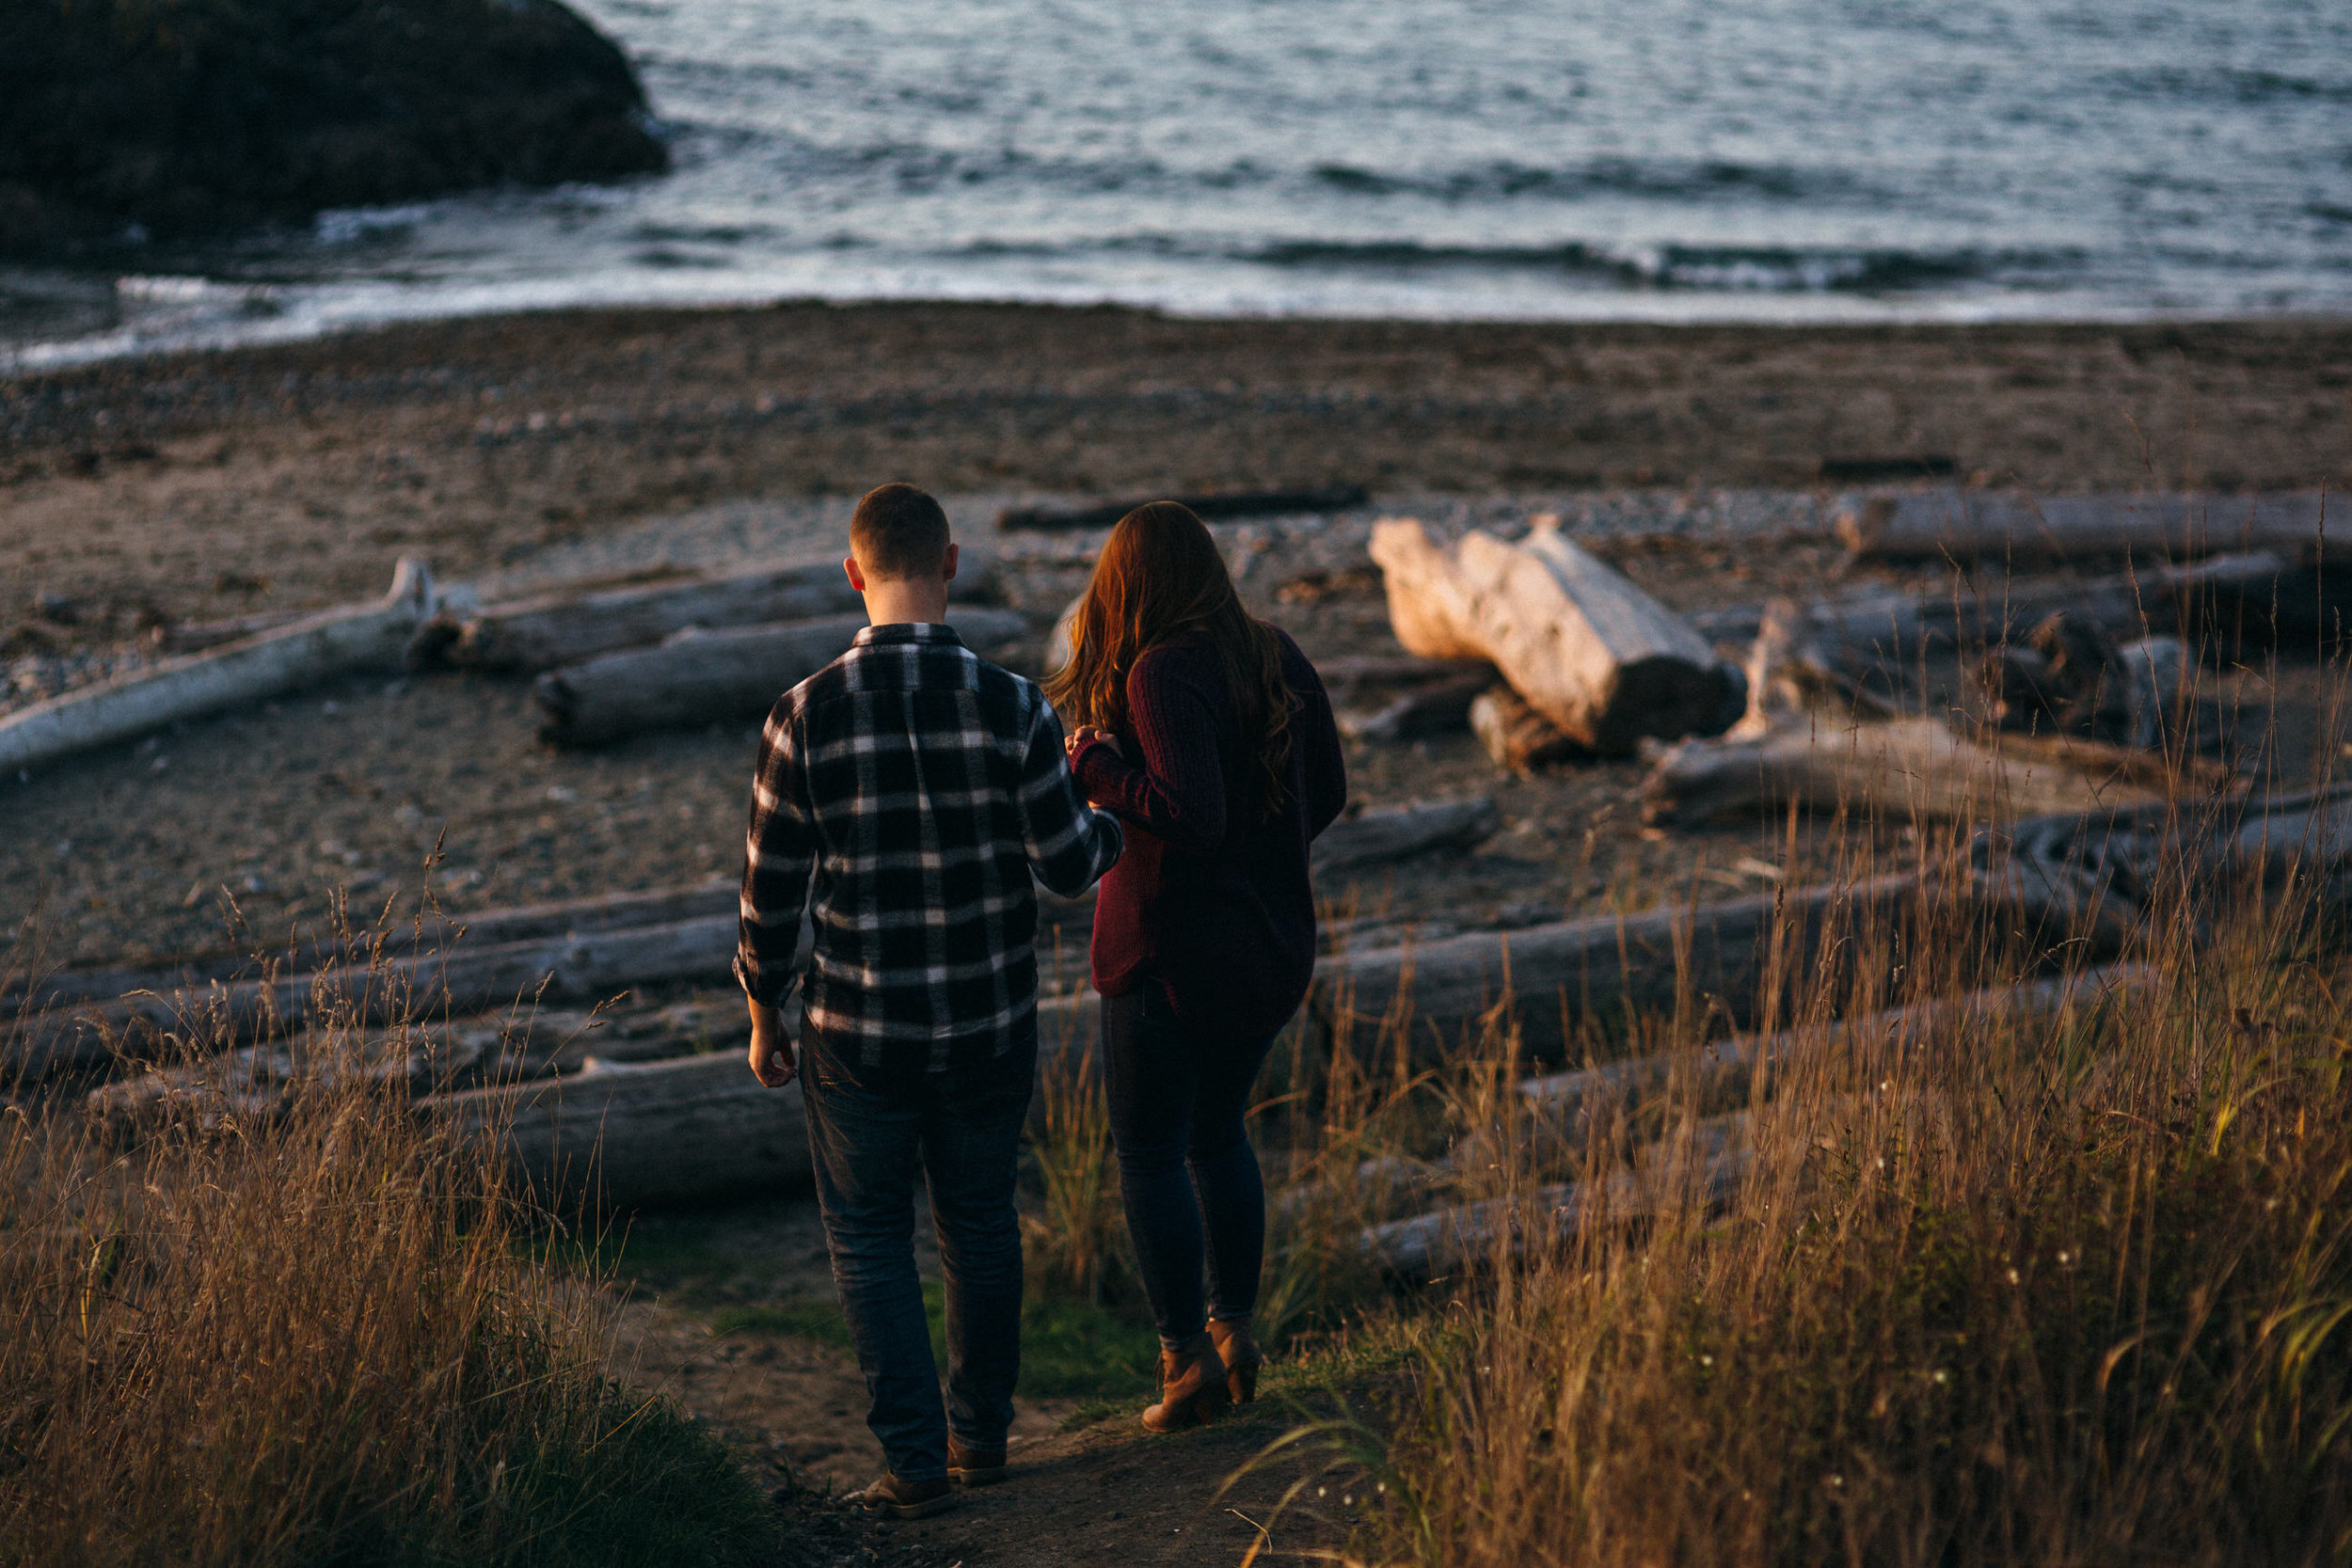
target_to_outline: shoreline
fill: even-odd
[[[686,315],[789,309],[993,309],[1049,311],[1110,309],[1191,323],[1258,322],[1525,327],[1645,327],[1779,331],[1928,328],[2330,325],[2352,320],[2352,310],[2304,309],[2230,311],[2204,307],[2103,306],[2072,297],[2035,310],[2004,309],[1995,301],[1959,296],[1907,303],[1834,290],[1699,295],[1678,289],[1628,289],[1577,297],[1576,308],[1469,312],[1432,301],[1429,309],[1409,309],[1406,296],[1375,296],[1355,309],[1329,306],[1199,307],[1150,295],[763,293],[595,295],[536,300],[529,288],[506,291],[490,302],[410,311],[314,298],[281,304],[273,290],[306,287],[110,268],[87,272],[28,261],[15,269],[47,289],[31,289],[24,297],[79,303],[82,316],[106,316],[116,290],[126,284],[157,285],[196,297],[217,295],[212,308],[231,321],[262,313],[268,325],[149,329],[120,320],[72,337],[0,338],[0,382],[123,362],[283,348],[373,333],[539,316],[659,313]],[[52,314],[75,314],[60,303]]]

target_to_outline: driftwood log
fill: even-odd
[[[533,696],[543,714],[539,736],[553,744],[574,748],[602,745],[644,731],[723,722],[758,721],[783,693],[841,655],[866,621],[857,615],[707,632],[692,627],[654,647],[612,654],[540,676]],[[1028,623],[1014,611],[966,607],[953,611],[952,623],[971,647],[985,649],[1026,632]]]
[[[421,559],[403,558],[388,595],[374,604],[326,610],[211,650],[168,659],[134,673],[59,695],[0,719],[0,774],[36,768],[77,752],[138,737],[166,725],[259,703],[322,680],[357,672],[401,668],[405,648],[418,625],[434,611],[437,596],[431,573]]]
[[[1489,659],[1525,701],[1577,742],[1605,754],[1627,754],[1640,737],[1720,733],[1740,715],[1743,695],[1739,672],[1723,662],[1692,626],[1659,605],[1613,568],[1569,542],[1555,527],[1539,526],[1518,546],[1475,531],[1450,549],[1439,547],[1416,520],[1388,520],[1375,525],[1370,549],[1384,572],[1392,627],[1407,650],[1428,658]]]
[[[1549,1184],[1523,1199],[1488,1199],[1368,1227],[1357,1243],[1365,1258],[1404,1283],[1423,1283],[1481,1263],[1519,1259],[1533,1246],[1551,1245],[1573,1239],[1587,1227],[1653,1223],[1681,1215],[1701,1217],[1728,1204],[1754,1164],[1740,1118],[1698,1127],[1677,1158],[1655,1157],[1584,1183]]]
[[[2300,557],[2322,544],[2324,523],[2333,523],[2335,546],[2346,543],[2344,502],[2315,492],[2251,497],[2196,495],[2028,497],[1994,492],[1947,489],[1874,499],[1836,518],[1836,531],[1855,560],[1876,562],[2005,561],[2024,564],[2128,555],[2180,560],[2231,551],[2275,550]]]
[[[1305,490],[1214,493],[1176,497],[1148,497],[1081,507],[1041,506],[1001,509],[995,521],[999,530],[1067,531],[1109,528],[1133,510],[1152,500],[1173,499],[1204,519],[1346,511],[1368,504],[1369,494],[1361,485],[1343,484]]]
[[[1815,1028],[1736,1036],[1689,1051],[1643,1056],[1524,1082],[1519,1092],[1539,1117],[1544,1139],[1562,1148],[1582,1148],[1592,1135],[1682,1086],[1689,1098],[1676,1106],[1704,1116],[1740,1108],[1764,1090],[1772,1077],[1804,1055],[1830,1057],[1864,1050],[1905,1053],[1933,1048],[1974,1030],[2083,1015],[2155,986],[2161,978],[2151,966],[2129,964],[2103,967],[1832,1022]]]
[[[1481,666],[1460,674],[1406,691],[1373,711],[1343,711],[1338,718],[1339,728],[1351,738],[1383,744],[1391,744],[1437,735],[1455,733],[1469,727],[1472,704],[1497,681],[1493,669]]]
[[[1919,877],[1896,875],[1846,886],[1804,889],[1628,915],[1582,918],[1507,931],[1478,931],[1431,942],[1349,954],[1320,965],[1311,1006],[1339,1040],[1359,1039],[1410,1017],[1412,1054],[1433,1060],[1488,1024],[1517,1022],[1523,1052],[1534,1061],[1562,1061],[1587,1025],[1616,1026],[1636,1014],[1670,1013],[1685,999],[1720,1009],[1735,1026],[1750,1021],[1774,971],[1804,974],[1830,939],[1855,930],[1896,930],[1912,915],[1927,888]]]
[[[0,1019],[24,1011],[108,1001],[138,991],[167,992],[230,983],[267,965],[285,974],[307,974],[332,964],[364,965],[373,958],[454,948],[461,941],[476,947],[713,917],[736,912],[739,895],[738,882],[725,879],[674,888],[550,902],[453,917],[441,916],[302,942],[277,952],[199,955],[171,965],[57,971],[40,978],[28,1002],[24,990],[0,989]]]
[[[132,996],[95,1006],[20,1017],[13,1027],[0,1069],[19,1079],[103,1063],[119,1051],[146,1054],[151,1036],[174,1037],[184,1045],[229,1044],[341,1016],[367,1025],[560,1000],[598,1001],[634,985],[680,979],[724,983],[736,947],[739,918],[732,913],[670,923],[382,958],[372,966],[229,982]]]
[[[1908,669],[1927,656],[1955,649],[1972,653],[2019,640],[2052,614],[2063,610],[2097,626],[2119,643],[2154,635],[2176,635],[2228,654],[2241,647],[2309,648],[2342,637],[2352,610],[2352,573],[2300,565],[2291,554],[2257,550],[2085,581],[2021,581],[1989,593],[1962,593],[1942,585],[1911,592],[1879,593],[1816,602],[1805,609],[1806,632],[1836,668],[1852,675]],[[1753,641],[1765,620],[1762,607],[1745,607],[1698,615],[1692,622],[1704,636],[1720,641]]]
[[[1470,849],[1490,837],[1502,828],[1502,816],[1491,795],[1458,800],[1417,803],[1404,807],[1369,811],[1335,823],[1312,845],[1311,859],[1314,871],[1326,874],[1374,864],[1391,863],[1439,849]]]
[[[1736,814],[1776,811],[1793,803],[1815,811],[1848,811],[1869,817],[1966,821],[2084,812],[2160,799],[2165,791],[2149,786],[2144,770],[2101,768],[2106,750],[2037,748],[2027,754],[1968,741],[1939,719],[1905,718],[1862,722],[1823,719],[1811,725],[1787,725],[1759,739],[1684,742],[1664,752],[1642,785],[1644,822],[1653,826],[1695,824]]]
[[[2252,884],[2275,895],[2303,887],[2328,911],[2352,907],[2352,787],[2274,797],[2171,801],[2019,820],[1979,830],[1953,863],[1913,873],[1618,916],[1588,918],[1341,955],[1319,965],[1311,1007],[1339,1041],[1358,1040],[1410,1018],[1412,1053],[1431,1060],[1485,1027],[1514,1023],[1531,1061],[1561,1061],[1587,1026],[1671,1012],[1686,999],[1709,1006],[1708,1022],[1769,1029],[1777,983],[1800,975],[1818,982],[1824,962],[1851,962],[1857,946],[1979,940],[2001,944],[2015,962],[2077,969],[2115,957],[2148,916],[2147,899],[2170,878],[2189,875],[2217,889]]]
[[[419,666],[439,663],[487,671],[536,673],[573,664],[616,649],[657,642],[689,626],[722,628],[859,613],[863,607],[836,559],[596,589],[559,589],[528,598],[437,615],[418,629],[407,650],[410,662]]]
[[[770,1090],[754,1080],[739,1052],[729,1051],[643,1064],[593,1064],[585,1070],[557,1078],[436,1097],[420,1102],[469,1140],[494,1140],[508,1166],[544,1201],[594,1208],[621,1209],[707,1196],[803,1191],[810,1180],[810,1156],[799,1085]]]

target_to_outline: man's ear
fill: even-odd
[[[960,546],[952,541],[946,547],[945,558],[945,568],[943,579],[952,581],[958,574],[960,556]]]
[[[867,586],[864,572],[854,555],[843,559],[843,566],[849,581],[853,590],[862,594],[866,591]]]

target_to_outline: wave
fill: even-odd
[[[1343,164],[1318,164],[1310,172],[1323,186],[1344,193],[1375,196],[1414,195],[1454,201],[1530,197],[1572,199],[1599,196],[1715,201],[1744,196],[1781,201],[1836,201],[1873,199],[1883,195],[1851,170],[1706,160],[1641,161],[1607,157],[1570,167],[1549,168],[1505,161],[1439,173],[1391,173]]]
[[[1599,245],[1575,242],[1545,246],[1458,246],[1402,242],[1287,242],[1249,250],[1241,258],[1280,267],[1402,270],[1485,268],[1603,275],[1623,286],[1745,293],[1897,293],[2045,271],[2058,258],[2033,253],[1823,247],[1733,246],[1666,244],[1636,246]]]

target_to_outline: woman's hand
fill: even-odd
[[[1120,744],[1120,738],[1106,729],[1098,729],[1092,724],[1080,724],[1063,743],[1074,758],[1078,748],[1099,740],[1109,748],[1113,757],[1127,757],[1127,748]]]
[[[1069,735],[1066,740],[1066,750],[1073,756],[1085,745],[1099,741],[1110,747],[1114,754],[1124,757],[1123,749],[1117,737],[1108,732],[1092,725],[1080,725]]]

